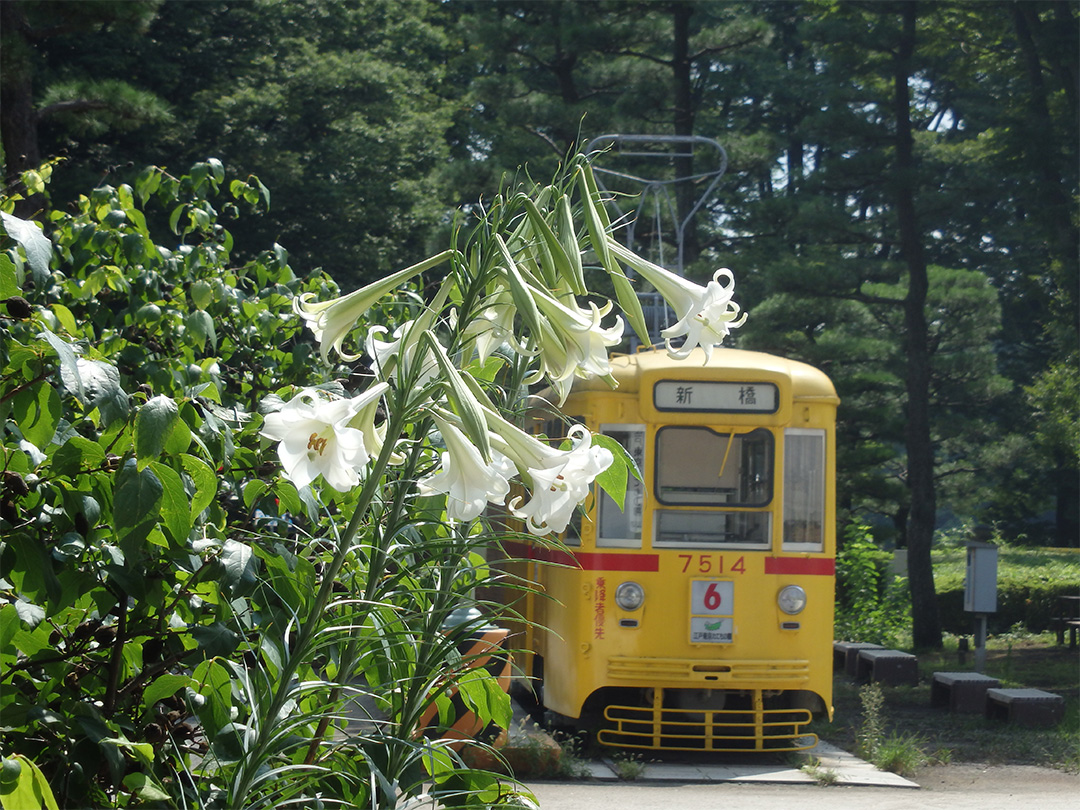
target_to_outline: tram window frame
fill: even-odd
[[[596,546],[606,548],[641,548],[643,543],[644,527],[645,489],[644,483],[628,473],[625,504],[621,510],[611,497],[600,487],[597,502]],[[643,475],[648,443],[646,425],[642,423],[611,423],[600,425],[599,432],[618,441],[636,463]],[[612,536],[606,536],[604,531],[609,528],[613,531]],[[618,438],[620,434],[628,436],[626,441]],[[637,437],[635,441],[629,441],[630,434]],[[623,527],[627,530],[623,532],[614,531]]]
[[[723,430],[708,425],[665,425],[657,430],[653,444],[654,460],[654,490],[657,505],[653,512],[653,546],[659,548],[702,548],[756,550],[766,551],[772,547],[773,521],[772,508],[776,483],[776,438],[771,430],[760,426],[741,430],[733,427]],[[673,490],[663,495],[665,481],[671,482],[671,472],[686,470],[676,465],[664,468],[665,452],[680,452],[677,443],[663,441],[680,433],[688,434],[704,432],[716,438],[720,458],[718,474],[727,472],[735,487],[698,488],[686,497],[672,497]],[[738,500],[743,492],[749,492],[756,487],[747,486],[747,479],[762,465],[765,469],[764,481],[756,485],[764,490],[753,499]],[[682,441],[688,452],[701,446],[699,441]],[[714,499],[695,498],[700,493],[710,493]],[[726,500],[733,493],[735,500]]]
[[[749,430],[719,430],[705,425],[665,425],[657,430],[653,445],[654,451],[654,495],[657,503],[666,506],[687,506],[723,508],[767,509],[772,502],[775,492],[776,466],[775,437],[769,429],[760,426]],[[697,488],[699,493],[710,492],[727,495],[732,492],[736,500],[714,500],[689,494],[685,497],[673,497],[674,490],[665,494],[665,481],[669,479],[670,473],[664,469],[665,454],[662,443],[666,437],[689,432],[704,432],[714,436],[725,444],[721,457],[721,474],[727,469],[724,459],[733,449],[735,440],[739,443],[738,465],[735,469],[736,487]],[[739,500],[740,490],[744,488],[744,477],[753,471],[742,469],[742,454],[745,441],[751,438],[756,441],[760,439],[765,450],[765,464],[768,474],[764,485],[765,495],[757,500]],[[677,466],[671,468],[671,472],[678,470]]]
[[[825,543],[827,463],[827,439],[825,429],[789,428],[784,431],[782,485],[782,509],[781,518],[782,550],[796,552],[823,552]],[[792,539],[798,528],[791,524],[793,514],[805,515],[803,531],[812,525],[815,510],[817,518],[817,539],[807,541],[804,533],[797,539]],[[802,450],[796,450],[796,444],[803,444]],[[807,449],[812,453],[812,457],[807,457]],[[813,440],[804,444],[803,440]]]
[[[653,534],[652,547],[657,548],[691,548],[700,549],[768,551],[772,546],[772,512],[768,510],[757,510],[712,508],[708,510],[692,509],[666,509],[658,508],[653,511]],[[679,520],[687,521],[689,531],[665,531],[664,523]],[[699,520],[710,525],[711,531],[693,531],[693,523]],[[750,529],[738,524],[752,521],[760,524]],[[760,540],[746,540],[751,533],[760,536]],[[664,539],[665,533],[669,535],[678,534],[678,539]],[[721,522],[724,528],[719,530]]]

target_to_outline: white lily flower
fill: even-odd
[[[390,331],[384,326],[377,325],[370,328],[365,343],[365,351],[372,358],[374,368],[378,376],[383,379],[391,379],[400,378],[404,366],[405,376],[409,376],[409,366],[416,360],[419,337],[423,330],[410,320],[400,325],[391,334],[394,340],[388,341],[379,340],[376,336],[386,334]],[[426,350],[420,349],[423,353],[422,368],[414,382],[417,388],[422,387],[437,374],[438,368],[436,360]]]
[[[581,425],[575,425],[567,432],[573,447],[565,451],[549,446],[485,410],[492,436],[492,447],[498,447],[512,459],[519,469],[531,482],[531,499],[522,506],[522,498],[514,498],[509,505],[512,513],[525,521],[529,532],[537,536],[564,531],[576,507],[587,498],[594,479],[614,462],[613,454],[605,448],[592,445],[590,432]]]
[[[463,332],[463,339],[474,341],[479,360],[482,365],[501,344],[508,343],[517,351],[523,350],[515,339],[513,331],[516,310],[511,293],[507,288],[502,287],[488,297],[487,302],[475,319],[466,326]]]
[[[385,419],[376,425],[376,417],[380,402],[380,398],[373,398],[358,411],[348,425],[361,431],[364,438],[364,445],[370,456],[375,457],[380,454],[386,441],[387,431],[387,423]],[[396,452],[390,455],[390,462],[394,464],[402,464],[405,460],[405,456]],[[385,391],[386,383],[379,383]]]
[[[348,426],[360,412],[377,400],[389,387],[384,383],[379,383],[358,396],[350,399],[329,399],[324,392],[311,388],[304,388],[280,410],[266,416],[260,435],[279,442],[278,453],[286,476],[298,489],[309,485],[320,475],[336,490],[344,492],[356,486],[360,478],[360,471],[368,462],[370,455],[365,440],[365,430]],[[370,416],[374,419],[373,407]]]
[[[438,265],[450,257],[455,252],[448,250],[417,264],[386,277],[344,296],[323,302],[313,302],[314,294],[307,293],[294,299],[294,309],[308,324],[320,345],[320,355],[325,363],[329,363],[329,352],[332,347],[345,361],[353,361],[361,356],[348,354],[342,348],[343,342],[362,316],[381,298],[402,283],[423,271]]]
[[[733,273],[727,268],[718,269],[710,282],[704,287],[681,277],[640,257],[612,241],[609,245],[613,253],[632,267],[654,287],[674,309],[678,319],[676,323],[661,332],[669,355],[676,359],[685,359],[698,344],[704,349],[707,364],[714,346],[720,345],[732,329],[740,327],[747,317],[732,300],[735,284]],[[671,339],[686,336],[681,346],[673,348]]]
[[[447,448],[441,455],[441,471],[418,482],[418,489],[422,495],[447,494],[447,514],[450,519],[460,521],[473,520],[481,514],[488,503],[503,504],[509,491],[509,480],[516,472],[514,464],[502,453],[492,448],[490,464],[485,462],[480,452],[460,429],[437,415],[432,415]]]
[[[534,336],[541,351],[541,374],[547,376],[558,393],[562,404],[569,392],[573,376],[584,378],[600,377],[610,379],[611,371],[608,348],[621,342],[624,329],[624,322],[619,316],[611,327],[604,328],[600,322],[612,309],[610,302],[600,309],[594,302],[589,302],[590,311],[578,309],[576,305],[568,306],[541,291],[535,291],[535,300],[544,317],[541,327],[541,334]]]

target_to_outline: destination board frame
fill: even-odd
[[[779,412],[780,402],[779,388],[775,383],[747,381],[743,382],[688,380],[666,380],[658,380],[653,387],[653,405],[658,412],[743,413],[772,414]]]

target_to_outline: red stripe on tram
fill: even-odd
[[[765,574],[794,575],[810,575],[833,576],[835,572],[835,560],[830,558],[765,557]]]
[[[562,550],[534,546],[530,547],[516,543],[506,543],[507,552],[531,559],[537,559],[587,571],[621,571],[654,572],[659,571],[659,555],[655,554],[596,552],[570,552]]]
[[[653,554],[635,554],[589,553],[574,554],[582,570],[599,571],[622,571],[655,572],[659,570],[659,555]]]

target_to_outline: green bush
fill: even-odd
[[[905,581],[890,574],[888,568],[888,554],[878,549],[873,540],[868,527],[854,524],[846,528],[844,543],[837,556],[837,592],[834,637],[839,640],[879,643],[888,646],[895,646],[910,625],[910,603]]]
[[[988,630],[992,633],[1005,632],[1018,625],[1033,633],[1044,632],[1052,627],[1051,619],[1060,615],[1059,597],[1080,594],[1080,554],[1074,549],[1040,548],[1000,548],[998,556],[997,596],[997,611],[988,617]],[[935,583],[943,631],[966,635],[972,631],[973,615],[964,610],[964,599],[966,552],[961,548],[936,552],[934,558]]]

